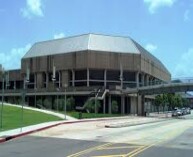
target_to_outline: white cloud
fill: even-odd
[[[186,10],[184,14],[184,21],[189,21],[190,20],[190,16],[189,18],[190,15],[190,11],[188,10]]]
[[[64,38],[65,36],[65,34],[63,33],[58,33],[60,34],[55,34],[54,37],[54,39]]]
[[[192,69],[193,65],[193,48],[190,48],[188,51],[181,56],[180,60],[176,66],[174,70],[174,77],[188,77],[193,76],[193,67]]]
[[[21,9],[21,14],[22,12],[23,17],[31,19],[29,18],[32,18],[33,16],[37,16],[42,17],[44,16],[42,9],[42,0],[26,0],[26,7]]]
[[[144,0],[144,4],[145,2],[149,7],[149,11],[151,14],[155,13],[158,8],[163,7],[171,7],[174,3],[176,0]]]
[[[21,67],[21,59],[28,50],[30,49],[31,45],[32,44],[27,44],[27,45],[21,48],[15,48],[11,49],[10,53],[1,53],[0,51],[0,64],[2,64],[2,65],[6,70],[9,69],[17,69]]]
[[[151,44],[148,44],[144,47],[150,52],[152,52],[156,50],[157,48],[157,46],[153,44],[149,43]]]

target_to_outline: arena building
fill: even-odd
[[[99,111],[103,113],[111,113],[111,106],[112,100],[117,100],[119,107],[119,113],[126,114],[141,114],[142,112],[137,109],[137,100],[136,95],[127,95],[122,93],[123,89],[133,88],[150,85],[160,81],[167,82],[171,80],[171,75],[162,63],[139,44],[131,38],[127,37],[113,36],[93,34],[85,34],[83,35],[63,38],[35,43],[31,48],[24,56],[21,61],[21,69],[8,71],[9,83],[5,83],[5,101],[14,102],[21,97],[23,89],[25,89],[25,100],[28,105],[36,106],[38,98],[42,100],[49,97],[52,104],[56,98],[66,95],[68,96],[73,96],[77,105],[83,106],[86,100],[88,99],[94,91],[96,99],[100,100],[101,106]],[[0,88],[2,89],[2,82]]]

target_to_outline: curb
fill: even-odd
[[[98,121],[111,120],[116,119],[115,117],[113,118],[108,118],[94,119],[90,119],[89,121],[89,119],[74,121],[58,122],[60,123],[55,124],[40,128],[28,131],[21,133],[20,133],[13,135],[8,136],[0,137],[0,144],[6,142],[10,140],[24,136],[37,132],[45,130],[51,128],[65,124],[81,123],[88,122],[94,122]],[[120,126],[119,128],[122,127],[127,127],[136,125],[140,125],[148,123],[150,123],[150,122],[145,122],[147,123],[133,124],[135,125],[124,126]],[[106,128],[114,128],[109,126],[107,125],[105,125]],[[113,127],[116,128],[117,128],[119,127]],[[154,122],[151,122],[151,124],[152,123]]]
[[[51,128],[61,125],[66,124],[80,123],[89,122],[102,121],[107,120],[111,120],[114,118],[109,119],[111,118],[106,119],[108,118],[103,119],[105,118],[100,118],[102,119],[90,119],[92,120],[86,119],[86,120],[70,121],[62,122],[55,124],[40,128],[28,131],[22,133],[14,134],[16,135],[4,136],[0,137],[0,144],[6,142],[10,140],[24,136],[37,132],[45,130]]]
[[[165,120],[158,120],[160,121],[155,121],[140,123],[132,124],[126,125],[122,124],[124,125],[105,125],[106,128],[119,128],[128,127],[140,125],[146,124],[150,124],[153,123],[167,121]],[[168,119],[167,118],[167,120],[168,120]]]

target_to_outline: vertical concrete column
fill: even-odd
[[[89,87],[89,69],[87,67],[87,87]]]
[[[16,90],[16,81],[14,81],[14,90]]]
[[[72,85],[74,88],[75,84],[75,72],[72,68]]]
[[[106,79],[107,81],[107,70],[105,68],[104,73],[104,87],[106,88],[107,83]]]
[[[49,79],[49,75],[47,71],[46,73],[46,88],[48,88]]]
[[[68,70],[64,70],[63,72],[62,70],[62,87],[65,87],[66,84],[68,87],[69,83],[68,84],[69,80],[69,75]]]
[[[145,84],[145,76],[146,75],[142,74],[141,75],[142,86],[146,85]]]
[[[130,99],[131,108],[130,109],[131,114],[136,114],[137,112],[137,97],[132,96]]]
[[[137,114],[141,116],[144,116],[144,109],[145,99],[144,95],[141,95],[137,94]]]
[[[43,87],[43,78],[42,73],[37,73],[37,88],[39,89]]]
[[[125,95],[121,95],[121,114],[125,114]]]
[[[136,81],[136,87],[139,87],[139,72],[136,72],[135,83]]]
[[[61,71],[58,71],[59,77],[59,86],[57,87],[61,88]]]
[[[106,112],[106,97],[104,97],[103,102],[103,114],[107,113]]]
[[[37,75],[38,74],[34,73],[34,89],[38,88],[37,87]]]
[[[109,111],[108,112],[110,115],[112,113],[111,104],[112,103],[111,100],[111,95],[109,95],[108,108]]]
[[[149,80],[149,75],[146,75],[146,86],[149,86],[150,81]]]

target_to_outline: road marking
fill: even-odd
[[[110,155],[98,156],[91,156],[94,157],[122,157],[126,154],[121,154],[119,155]]]
[[[108,143],[94,147],[89,148],[79,152],[71,155],[66,157],[76,157],[87,153],[91,152],[95,150],[100,150],[100,148],[104,148],[103,147],[112,145],[114,143]]]
[[[129,153],[124,155],[123,157],[127,157],[133,154],[134,153],[135,153],[146,147],[147,146],[140,146],[139,148],[135,149]]]
[[[107,150],[116,149],[120,149],[133,148],[138,148],[140,146],[119,146],[115,147],[104,147],[100,149],[97,150]]]
[[[151,145],[150,145],[140,149],[132,154],[131,154],[127,157],[132,157],[146,150],[147,149],[148,149],[153,146],[157,144],[153,144]],[[125,157],[126,157],[126,156],[125,155]]]

